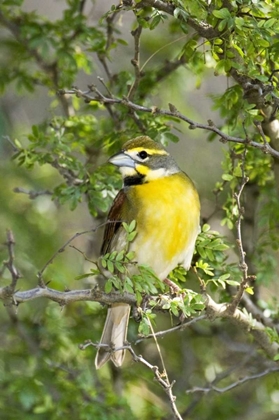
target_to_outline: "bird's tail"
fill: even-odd
[[[101,339],[100,344],[105,344],[109,346],[113,346],[115,348],[123,347],[124,343],[126,340],[128,324],[130,312],[130,305],[123,303],[112,304],[108,311],[107,316],[102,335]],[[118,367],[122,365],[125,355],[125,351],[124,349],[113,352],[108,351],[108,349],[100,347],[98,350],[95,360],[95,365],[97,369],[101,368],[108,360],[112,360],[113,364]]]

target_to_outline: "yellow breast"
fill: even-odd
[[[131,187],[127,194],[127,205],[125,213],[128,220],[136,219],[137,225],[137,235],[130,248],[136,253],[136,259],[139,264],[147,264],[152,267],[159,278],[164,279],[175,266],[180,263],[187,269],[190,265],[199,228],[200,206],[197,192],[192,182],[185,174],[181,172],[149,182],[144,184]]]

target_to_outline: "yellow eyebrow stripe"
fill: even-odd
[[[128,150],[131,152],[139,152],[144,150],[150,155],[169,155],[169,153],[167,151],[158,149],[153,149],[142,147],[138,147]]]

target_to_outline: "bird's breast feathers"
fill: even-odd
[[[135,252],[137,263],[150,265],[160,279],[164,279],[177,264],[182,264],[187,270],[190,266],[194,249],[196,237],[199,232],[199,222],[200,206],[197,192],[191,180],[184,173],[180,172],[175,174],[146,183],[134,186],[127,189],[123,219],[129,222],[135,219],[137,223],[137,234],[134,240],[130,245],[130,250]],[[117,240],[117,247],[123,245],[123,233],[119,232]]]

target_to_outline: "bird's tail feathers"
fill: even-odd
[[[130,312],[130,305],[123,303],[117,303],[112,305],[108,310],[107,316],[101,339],[100,344],[105,344],[111,346],[115,348],[123,347],[124,343],[126,340],[128,324]],[[118,367],[122,365],[125,355],[125,351],[124,349],[114,352],[110,352],[105,348],[99,347],[95,360],[95,365],[97,369],[101,368],[108,360],[112,360],[113,364]]]

